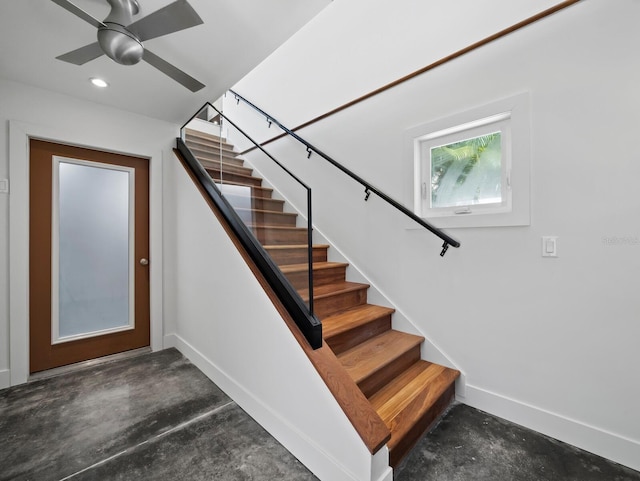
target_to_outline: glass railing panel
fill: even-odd
[[[214,182],[226,201],[241,221],[253,234],[280,273],[286,278],[305,303],[309,311],[313,313],[313,287],[312,248],[310,231],[311,211],[310,189],[263,149],[257,147],[244,157],[239,153],[248,145],[255,146],[248,134],[238,128],[216,108],[206,107],[185,127],[183,136],[186,144]]]
[[[274,263],[297,291],[309,308],[312,289],[312,271],[310,265],[312,247],[310,240],[308,219],[310,210],[308,188],[284,169],[267,153],[259,149],[255,149],[250,153],[241,157],[244,162],[243,166],[251,171],[247,177],[235,177],[233,183],[225,185],[222,190],[226,198],[232,205],[243,221],[252,231]],[[247,135],[224,119],[222,124],[226,127],[228,141],[233,144],[247,145]]]

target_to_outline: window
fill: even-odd
[[[411,129],[406,134],[408,146],[413,158],[413,203],[416,214],[442,227],[467,227],[513,225],[529,225],[529,133],[528,94],[522,94],[493,104]]]
[[[467,124],[425,135],[415,140],[414,150],[419,157],[421,176],[420,194],[421,200],[419,208],[421,217],[431,217],[447,215],[462,215],[507,212],[511,210],[511,200],[509,180],[511,154],[510,149],[510,113],[505,113]]]

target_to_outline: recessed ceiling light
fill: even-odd
[[[89,79],[92,84],[97,87],[104,88],[108,86],[108,83],[102,79],[98,78],[91,78]]]

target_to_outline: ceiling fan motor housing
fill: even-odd
[[[98,41],[106,55],[118,63],[124,65],[132,65],[137,63],[141,60],[144,53],[144,48],[141,42],[132,34],[123,27],[117,24],[109,23],[105,22],[106,27],[99,27],[97,35]]]
[[[144,53],[144,47],[137,37],[125,28],[132,23],[133,18],[139,11],[139,5],[137,0],[107,0],[111,7],[111,11],[104,21],[104,27],[99,27],[97,35],[99,43],[106,55],[118,63],[125,65],[132,65],[137,63],[141,60]]]

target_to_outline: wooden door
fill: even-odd
[[[147,346],[150,338],[149,271],[149,164],[147,159],[126,156],[36,140],[30,140],[30,192],[29,301],[30,373]]]

